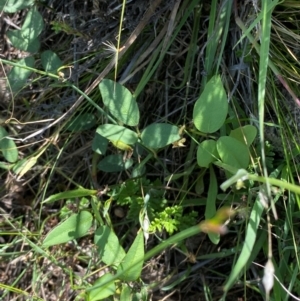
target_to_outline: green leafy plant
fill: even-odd
[[[102,99],[104,104],[112,115],[114,117],[119,121],[126,125],[131,126],[137,126],[139,123],[140,115],[138,106],[136,101],[129,90],[115,82],[107,79],[103,79],[99,85],[100,93],[101,91]]]
[[[212,217],[216,211],[215,201],[217,192],[217,181],[213,171],[210,166],[213,163],[226,168],[228,177],[240,168],[247,168],[250,161],[250,148],[256,137],[257,131],[254,126],[246,125],[229,131],[228,136],[222,135],[216,139],[205,139],[198,145],[197,156],[197,161],[200,167],[209,168],[211,175],[209,201],[206,207],[206,218]],[[94,138],[93,149],[102,149],[100,154],[105,155],[108,142],[102,143],[107,139],[119,150],[132,153],[136,145],[142,145],[151,153],[174,143],[182,138],[181,129],[173,125],[161,123],[153,123],[142,130],[134,131],[122,125],[110,124],[104,124],[97,127],[96,136],[100,143],[98,147]],[[193,114],[195,128],[204,135],[214,133],[224,126],[228,112],[228,103],[225,91],[219,76],[213,76],[207,83],[194,107]],[[139,114],[137,103],[129,91],[124,87],[110,80],[103,80],[99,86],[103,101],[111,115],[116,118],[122,124],[134,126],[138,126]],[[180,221],[182,217],[182,207],[176,207],[172,209],[167,207],[162,211],[157,211],[157,215],[152,223],[150,230],[160,230],[164,229],[171,233],[179,228]],[[99,162],[98,167],[101,171],[114,172],[127,169],[134,165],[131,155],[128,159],[120,154],[107,156]],[[135,197],[131,193],[127,192],[126,200],[130,203],[130,213],[134,207],[138,211],[143,205],[143,198]],[[219,238],[211,233],[210,238],[216,244]],[[149,211],[150,219],[153,217],[153,212]]]
[[[106,266],[110,267],[111,271],[98,278],[90,287],[86,287],[84,293],[80,296],[84,296],[85,300],[102,300],[108,297],[118,295],[116,288],[117,284],[121,281],[125,283],[136,281],[140,278],[144,262],[171,244],[176,243],[203,230],[207,233],[211,231],[208,227],[205,227],[203,223],[199,225],[190,227],[171,237],[154,248],[145,254],[144,248],[145,244],[144,241],[145,231],[139,230],[132,244],[126,252],[120,243],[118,238],[113,229],[109,226],[105,225],[97,218],[99,224],[94,232],[94,242],[98,250],[98,255]],[[87,235],[90,231],[93,224],[93,215],[88,211],[84,210],[77,213],[73,214],[59,224],[47,234],[42,243],[42,248],[46,248],[73,240]],[[160,214],[161,218],[167,219],[163,225],[171,233],[180,225],[174,221],[182,219],[187,225],[189,219],[194,217],[194,215],[186,216],[186,220],[181,218],[182,208],[176,206],[167,208]],[[229,209],[224,208],[217,212],[216,218],[212,219],[215,225],[220,227],[222,223],[232,215]],[[129,293],[137,293],[146,296],[142,289],[138,292],[126,285],[122,285],[121,295],[125,295]],[[159,227],[157,223],[155,219],[155,227]],[[65,197],[63,193],[59,197],[61,198]],[[100,215],[98,211],[96,215]],[[75,192],[72,193],[75,197]],[[105,213],[105,209],[102,213]]]
[[[136,223],[139,219],[140,214],[147,214],[150,223],[148,231],[152,233],[164,231],[171,235],[175,232],[180,231],[192,226],[196,223],[196,212],[192,211],[184,214],[182,205],[177,205],[170,207],[168,205],[168,201],[164,198],[163,193],[158,187],[162,187],[158,180],[152,183],[148,180],[143,178],[138,181],[136,180],[129,180],[122,184],[111,195],[118,205],[129,207],[126,216],[128,220]],[[140,186],[147,187],[147,189],[143,192],[147,194],[144,199],[140,192]],[[147,195],[147,202],[145,200]]]
[[[107,59],[97,59],[98,52],[103,55],[101,47],[95,51],[93,46],[68,66],[80,64],[89,57],[98,61],[82,73],[76,82],[65,76],[63,62],[57,54],[49,50],[40,53],[40,35],[46,24],[51,24],[56,34],[90,42],[90,37],[82,30],[89,20],[80,15],[80,21],[86,20],[76,29],[68,24],[68,15],[48,6],[57,16],[45,24],[38,8],[44,2],[5,0],[0,6],[7,14],[26,9],[20,29],[7,31],[7,36],[14,47],[31,54],[16,62],[0,60],[14,67],[6,77],[14,95],[30,84],[44,90],[43,80],[64,93],[62,99],[71,91],[81,95],[76,101],[49,125],[44,145],[27,149],[18,142],[19,152],[14,140],[17,132],[3,122],[0,128],[0,152],[6,162],[0,162],[1,168],[10,169],[13,175],[20,179],[43,170],[37,193],[35,181],[29,181],[35,210],[40,205],[39,218],[33,221],[28,229],[18,220],[13,222],[4,215],[3,235],[9,235],[11,244],[21,241],[36,257],[29,262],[34,264],[31,288],[40,288],[34,282],[38,277],[40,257],[60,267],[80,300],[147,300],[147,287],[141,282],[143,265],[166,249],[189,252],[181,241],[200,232],[207,233],[210,241],[206,240],[204,246],[217,247],[217,252],[195,255],[197,261],[219,259],[230,256],[228,273],[209,267],[207,273],[218,273],[218,278],[223,280],[223,301],[237,282],[244,284],[243,297],[249,296],[248,290],[264,295],[265,293],[248,272],[249,266],[261,278],[266,292],[266,299],[285,300],[289,297],[282,287],[282,283],[292,292],[299,294],[299,238],[296,225],[299,215],[298,159],[298,131],[285,121],[278,99],[283,97],[281,82],[296,104],[300,102],[284,78],[299,82],[298,50],[292,46],[300,41],[296,13],[296,1],[267,0],[260,3],[246,3],[242,10],[246,26],[238,16],[240,8],[236,1],[211,1],[187,0],[179,1],[156,21],[154,42],[147,39],[151,34],[147,29],[135,45],[131,45],[152,16],[148,12],[123,46],[121,36],[126,0],[121,11],[118,46],[107,43],[114,58],[105,66]],[[284,155],[278,151],[272,141],[266,143],[264,118],[270,106],[274,111],[274,124],[281,136]],[[158,120],[146,125],[143,108],[149,99],[142,96],[149,93],[154,104],[165,108],[166,114],[154,113]],[[84,276],[65,266],[64,262],[70,251],[71,240],[80,252],[74,256],[74,263],[83,262]],[[198,261],[160,290],[164,291],[174,288],[200,265]],[[83,142],[85,159],[67,166],[60,163],[66,158],[74,158],[79,140]],[[30,294],[17,288],[13,279],[11,287],[0,284],[0,289],[17,292],[21,297],[38,299],[34,292]],[[57,176],[77,187],[57,193],[55,182]],[[208,281],[203,281],[204,300],[214,300],[215,296]],[[150,250],[145,251],[150,234],[162,232],[170,238],[151,239]],[[160,90],[161,78],[166,78],[164,97],[152,92]],[[221,235],[229,231],[234,240],[221,240]],[[238,218],[228,228],[225,223],[237,213]],[[233,12],[236,23],[235,35],[227,35],[233,26]],[[62,221],[55,227],[49,213]],[[124,86],[134,77],[132,92]],[[29,119],[21,120],[26,127],[36,115],[32,114]],[[10,250],[10,244],[0,244],[1,251]],[[272,20],[272,11],[278,5],[277,16]],[[92,159],[85,150],[91,146],[93,152]],[[266,263],[264,267],[255,264],[264,258]],[[286,21],[294,26],[294,31],[285,27]],[[255,119],[260,132],[249,123]],[[115,66],[115,81],[104,78],[113,78],[112,66]],[[162,1],[153,1],[153,6],[164,5]],[[122,216],[113,214],[121,206]],[[93,83],[91,74],[100,74]],[[63,49],[61,55],[70,53],[70,49]],[[177,103],[171,101],[175,90]],[[29,110],[31,101],[23,100]],[[41,239],[43,229],[47,231],[46,237]],[[34,233],[31,227],[37,225],[38,229]],[[203,20],[208,25],[200,29]],[[286,60],[289,53],[294,60]],[[182,40],[191,30],[190,37]],[[73,174],[75,167],[80,175]],[[285,21],[281,15],[290,16]],[[12,231],[5,231],[8,224]],[[276,207],[280,213],[277,220]],[[100,90],[102,104],[98,96]]]
[[[106,124],[100,125],[97,129],[97,134],[95,139],[99,139],[99,147],[95,141],[92,149],[98,149],[102,144],[106,145],[104,138],[111,142],[116,148],[123,151],[132,152],[136,144],[140,144],[150,150],[155,151],[181,140],[180,130],[177,126],[161,123],[153,123],[142,130],[134,131],[122,125],[110,124]],[[205,140],[199,145],[197,153],[198,164],[202,167],[208,167],[210,163],[220,160],[222,164],[230,166],[234,170],[247,167],[250,160],[250,147],[256,136],[257,131],[254,126],[248,125],[233,130],[228,136],[222,136],[217,140]],[[220,77],[214,76],[207,84],[204,90],[195,104],[193,112],[195,128],[206,135],[217,131],[224,125],[228,110],[228,101]],[[126,125],[137,126],[139,121],[139,114],[138,105],[129,90],[117,83],[106,79],[100,83],[99,87],[102,95],[103,101],[111,115],[116,118],[121,123]],[[122,160],[120,155],[112,155],[102,160],[97,167],[104,171],[115,171],[122,170]],[[126,158],[123,163],[123,169],[127,169],[133,165],[132,161],[125,166]],[[102,148],[101,154],[105,154],[106,148]]]
[[[44,28],[44,21],[36,6],[33,5],[35,1],[27,1],[26,3],[16,0],[7,0],[2,8],[0,4],[0,8],[9,13],[14,13],[25,8],[30,7],[28,11],[25,19],[21,28],[17,30],[8,30],[7,35],[13,46],[18,49],[34,54],[38,52],[40,48],[39,36]],[[33,56],[28,56],[22,59],[17,62],[9,73],[7,78],[9,86],[12,92],[16,93],[21,89],[27,86],[27,82],[34,69],[33,69],[35,61]],[[50,73],[57,73],[62,64],[62,63],[58,56],[50,50],[45,50],[41,55],[41,60],[44,70]]]
[[[32,7],[28,12],[25,19],[23,24],[20,30],[12,30],[7,33],[8,37],[12,43],[14,47],[15,47],[21,50],[33,53],[37,52],[39,50],[40,46],[39,40],[37,39],[44,27],[43,19],[39,12],[38,12],[36,7]]]
[[[197,161],[200,167],[208,167],[210,163],[221,161],[221,163],[231,167],[232,169],[245,168],[249,165],[250,155],[250,147],[257,135],[257,129],[253,126],[247,125],[232,130],[228,136],[222,136],[215,140],[210,139],[204,140],[199,144],[197,152]],[[228,111],[228,102],[224,88],[219,76],[213,76],[207,83],[204,90],[195,104],[193,112],[195,127],[200,131],[206,134],[214,133],[224,126]]]
[[[0,126],[0,151],[1,151],[3,156],[8,162],[13,163],[17,161],[18,157],[18,150],[15,143],[12,139],[10,139],[9,135],[5,129],[4,127]]]
[[[26,1],[26,2],[15,0],[7,0],[4,4],[0,3],[0,9],[8,13],[14,13],[25,8],[29,8],[22,26],[20,30],[8,30],[7,35],[13,46],[18,49],[34,54],[38,52],[40,47],[39,36],[44,28],[44,21],[36,6],[34,6],[34,1]],[[28,80],[32,73],[39,70],[34,69],[35,61],[34,56],[32,55],[21,59],[15,63],[7,62],[14,66],[7,75],[7,82],[9,89],[13,94],[17,94],[22,89],[27,86],[29,82]],[[14,142],[2,126],[0,128],[0,150],[7,161],[14,164],[18,158],[18,151]],[[41,53],[41,60],[42,66],[47,73],[54,73],[56,78],[59,79],[59,70],[62,66],[62,62],[56,54],[49,50],[48,50]],[[37,159],[45,150],[44,148],[38,155],[27,159],[23,159],[12,166],[17,175],[21,177],[37,163]]]
[[[176,205],[171,207],[167,207],[161,212],[154,214],[154,218],[151,222],[149,229],[149,233],[154,233],[158,231],[160,232],[164,230],[168,233],[172,235],[174,232],[181,231],[191,226],[196,223],[197,213],[193,211],[188,214],[183,215],[183,210],[182,206]]]
[[[148,126],[144,129],[140,131],[139,129],[133,130],[126,127],[123,125],[132,126],[138,126],[140,113],[137,103],[135,99],[127,88],[111,80],[105,79],[99,85],[100,90],[104,104],[111,115],[116,118],[119,123],[125,125],[111,124],[106,124],[100,125],[97,129],[93,144],[93,149],[104,156],[109,141],[119,150],[124,151],[131,154],[136,146],[141,145],[150,152],[154,153],[158,150],[163,148],[181,139],[178,126],[161,123],[155,123]],[[98,167],[101,171],[114,172],[128,169],[133,165],[133,161],[129,158],[123,157],[118,154],[107,156],[99,162]]]

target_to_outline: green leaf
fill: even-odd
[[[21,0],[1,0],[0,3],[0,11],[2,11],[2,10],[7,13],[14,13],[18,11],[31,6],[32,5],[33,5],[35,0],[25,0],[27,1]]]
[[[156,149],[162,148],[173,143],[173,142],[177,141],[181,138],[179,132],[179,128],[176,126],[168,124],[160,123],[156,123],[150,125],[143,130],[141,134],[142,143],[147,147],[149,148]]]
[[[108,139],[104,138],[103,136],[96,132],[94,137],[93,139],[92,146],[92,150],[101,155],[105,155],[107,149],[108,143]]]
[[[23,33],[22,30],[9,30],[7,33],[7,35],[11,42],[14,47],[27,52],[34,53],[38,51],[40,47],[40,43],[38,39],[33,39],[29,40],[23,37]]]
[[[110,296],[115,294],[116,290],[115,284],[114,282],[113,275],[109,273],[107,273],[95,281],[94,285],[91,287],[88,293],[88,301],[93,301],[102,300]]]
[[[91,190],[82,188],[78,188],[78,189],[67,191],[62,192],[57,194],[52,195],[42,202],[43,203],[51,203],[60,200],[64,199],[77,198],[89,196],[98,194],[97,193],[97,190]]]
[[[132,289],[126,284],[122,284],[122,291],[120,297],[120,301],[131,301],[132,299]]]
[[[133,243],[129,249],[121,264],[119,265],[118,269],[118,273],[123,273],[120,275],[120,279],[126,281],[134,281],[138,279],[140,277],[143,266],[144,250],[144,238],[143,233],[141,230],[136,237]]]
[[[122,126],[111,124],[105,124],[100,126],[99,126],[96,131],[98,134],[104,137],[113,142],[115,142],[120,141],[128,145],[133,145],[137,142],[138,138],[137,134],[133,131],[126,128]]]
[[[73,132],[77,132],[86,130],[90,129],[96,125],[96,118],[94,114],[90,113],[83,113],[73,118],[67,123],[66,128],[68,130]]]
[[[32,57],[27,57],[18,61],[18,66],[14,66],[10,72],[9,73],[7,78],[12,92],[17,92],[25,86],[28,78],[32,72],[31,70],[26,69],[26,67],[28,67],[32,68],[34,65],[34,58]]]
[[[35,39],[39,36],[42,31],[44,27],[44,23],[43,18],[39,12],[38,11],[36,5],[29,10],[27,14],[21,30],[21,31],[23,38],[27,40],[27,41],[31,41]]]
[[[44,240],[42,246],[47,247],[68,242],[68,241],[79,238],[86,235],[92,225],[93,217],[90,212],[86,211],[82,211],[79,213],[71,216],[67,219],[61,223],[48,233],[48,234]]]
[[[2,153],[4,157],[8,162],[13,163],[18,160],[18,150],[14,141],[8,138],[8,134],[4,127],[0,126],[0,150]]]
[[[21,30],[8,30],[7,35],[14,47],[15,47],[21,50],[33,53],[37,52],[39,50],[40,44],[39,40],[37,38],[39,34],[40,34],[44,27],[44,22],[41,14],[37,11],[36,7],[32,7],[28,12]]]
[[[228,111],[228,102],[225,89],[219,76],[213,76],[210,80],[206,85],[202,93],[199,98],[196,102],[194,106],[193,114],[194,124],[196,128],[200,131],[204,133],[211,133],[215,132],[221,128],[225,121]]]
[[[227,292],[232,286],[239,276],[243,269],[247,263],[253,249],[256,240],[257,232],[263,210],[263,206],[258,196],[256,200],[250,215],[250,218],[248,223],[244,245],[237,261],[233,268],[229,277],[224,287],[224,291]]]
[[[45,71],[53,73],[57,73],[57,70],[62,66],[62,62],[58,56],[57,55],[57,54],[49,50],[45,50],[41,55],[41,59],[42,65]]]
[[[257,129],[255,126],[249,125],[245,125],[247,126],[240,127],[231,131],[229,136],[234,138],[247,145],[247,147],[250,147],[257,135]]]
[[[216,141],[214,140],[205,140],[198,146],[197,153],[197,162],[200,167],[208,167],[210,163],[216,161],[218,154],[216,147]]]
[[[124,161],[124,158],[122,154],[119,154],[115,155],[111,155],[107,156],[100,161],[97,166],[99,170],[106,172],[118,172],[123,171],[129,168],[133,165],[133,161],[131,158]]]
[[[113,265],[117,267],[122,261],[126,254],[124,250],[120,244],[118,238],[112,229],[107,226],[101,226],[96,230],[94,238],[94,243],[98,246],[99,254],[100,259],[107,265]]]
[[[138,125],[140,116],[139,109],[137,103],[135,99],[127,88],[123,86],[118,83],[108,79],[103,79],[99,86],[100,91],[102,96],[103,102],[113,116],[123,123],[130,126],[134,126]]]
[[[223,162],[228,165],[233,167],[240,168],[247,168],[249,163],[250,158],[249,154],[249,150],[245,144],[239,141],[234,138],[226,136],[223,136],[218,139],[217,144],[217,149],[220,157]]]
[[[232,174],[235,174],[239,169],[228,164],[226,164],[220,161],[216,161],[212,163],[214,163],[214,165],[218,166],[218,167],[223,169],[228,172]]]

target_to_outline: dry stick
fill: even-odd
[[[159,5],[162,0],[155,0],[150,6],[145,13],[143,18],[132,33],[125,43],[120,49],[118,55],[118,59],[121,59],[128,49],[134,42],[147,24],[150,19],[154,14],[156,9]],[[76,102],[72,105],[70,109],[60,117],[50,124],[45,127],[26,137],[21,141],[25,141],[38,135],[42,133],[56,124],[63,120],[68,116],[72,114],[76,108],[80,105],[85,98],[85,96],[81,95]],[[114,66],[116,62],[114,57],[101,73],[94,81],[84,92],[85,95],[89,95],[91,92],[111,70]]]
[[[172,34],[175,27],[175,21],[178,9],[181,2],[181,0],[176,0],[176,2],[172,10],[170,17],[170,21],[169,21],[167,33],[164,40],[161,52],[164,53],[164,52],[168,45],[168,43],[170,39]]]

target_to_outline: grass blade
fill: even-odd
[[[263,206],[258,197],[251,212],[251,213],[246,233],[245,242],[240,255],[224,287],[224,291],[227,292],[232,286],[239,276],[243,269],[247,263],[249,258],[251,255],[257,235],[257,231],[263,211]]]

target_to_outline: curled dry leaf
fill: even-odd
[[[187,146],[183,144],[186,142],[186,138],[183,138],[179,140],[172,143],[173,144],[172,148],[186,147]]]

